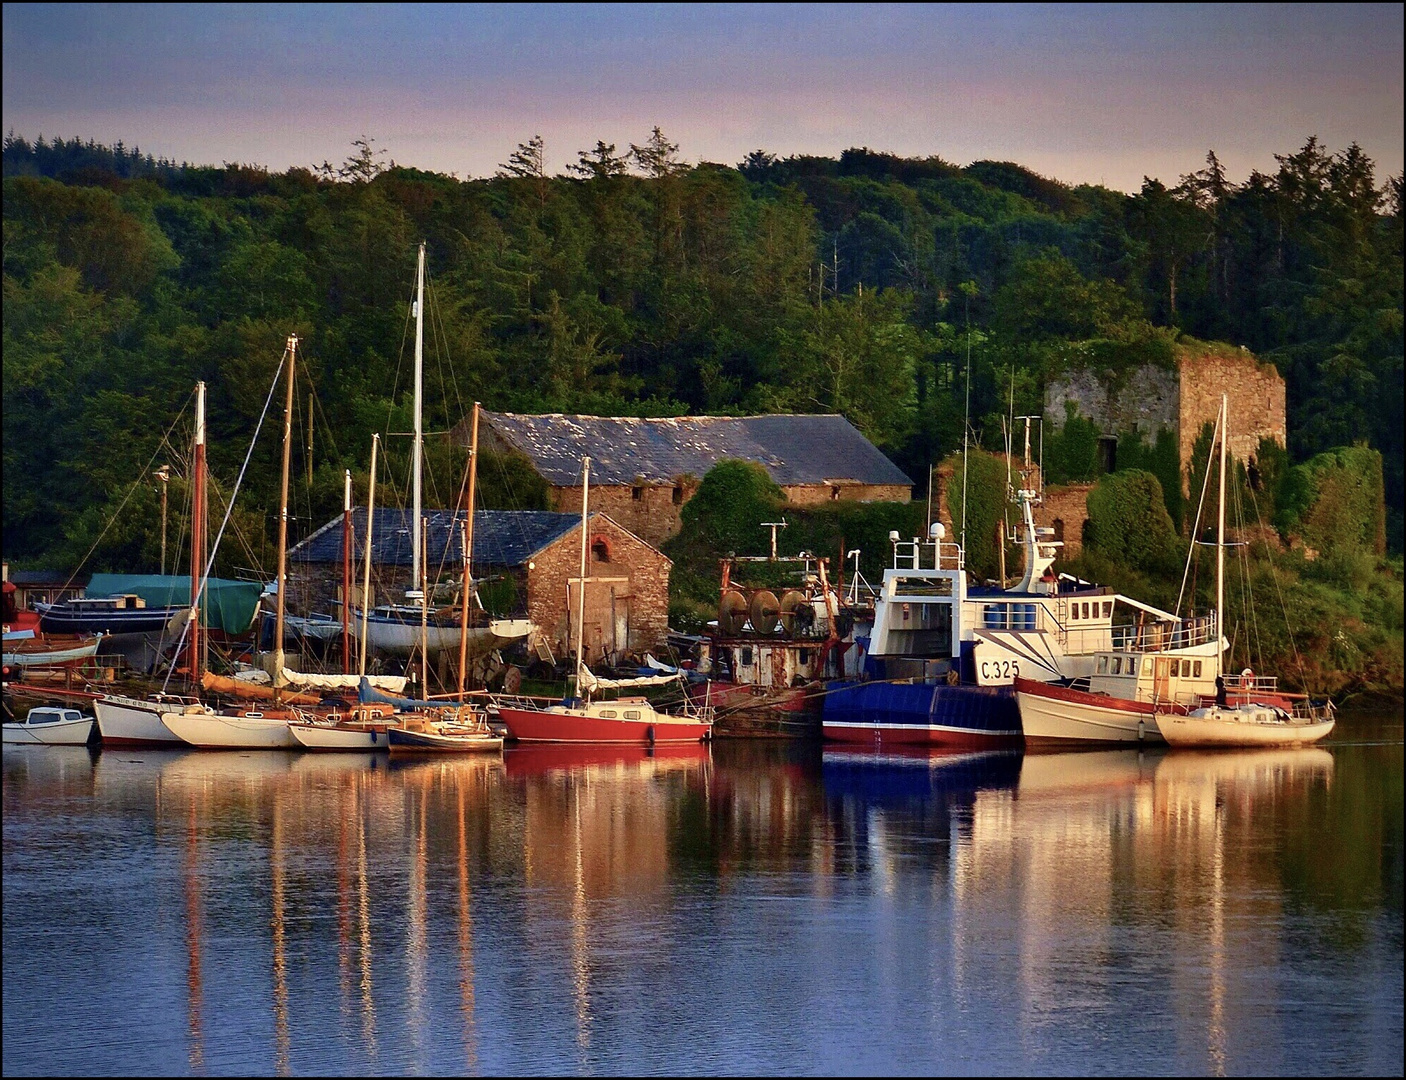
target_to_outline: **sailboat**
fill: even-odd
[[[475,401],[472,416],[472,434],[467,477],[467,509],[462,547],[463,555],[463,577],[461,599],[457,703],[443,705],[428,712],[411,714],[419,719],[404,718],[402,724],[388,730],[389,750],[393,753],[454,753],[496,751],[502,748],[503,738],[490,729],[484,707],[466,703],[465,678],[469,631],[469,604],[472,591],[471,569],[473,517],[475,504],[479,403]],[[427,635],[427,621],[423,607],[427,602],[428,589],[421,589],[422,635]],[[427,686],[428,649],[423,636],[421,653],[427,674],[421,685]]]
[[[203,704],[187,705],[179,711],[159,713],[160,723],[182,742],[196,747],[214,749],[278,749],[295,748],[299,745],[289,729],[289,720],[299,717],[295,710],[283,708],[277,697],[270,707],[220,713]],[[288,374],[285,413],[278,553],[278,586],[273,674],[275,688],[279,687],[285,665],[282,644],[285,610],[289,470],[297,336],[291,334],[287,340]],[[191,619],[193,631],[197,620]],[[192,672],[197,666],[193,660]]]
[[[526,619],[490,619],[485,627],[468,628],[466,638],[460,633],[464,623],[457,613],[429,613],[423,604],[415,603],[381,605],[357,616],[360,635],[375,653],[409,659],[418,650],[436,654],[458,650],[462,639],[466,640],[468,652],[477,657],[527,637],[534,627]],[[422,501],[421,497],[423,449],[422,415],[424,290],[425,280],[425,243],[419,245],[416,275],[413,434],[412,459],[412,565],[411,574],[412,590],[420,590],[423,563],[427,556],[422,539]],[[415,591],[407,591],[406,600],[417,602],[420,598]]]
[[[1045,683],[1017,677],[1015,685],[1026,746],[1066,746],[1079,742],[1175,742],[1182,745],[1271,745],[1315,741],[1332,730],[1331,707],[1311,706],[1306,697],[1278,691],[1276,679],[1256,677],[1248,668],[1237,676],[1223,671],[1223,656],[1229,644],[1220,630],[1224,603],[1224,573],[1227,430],[1227,401],[1224,395],[1214,435],[1220,446],[1220,480],[1215,608],[1210,615],[1149,628],[1128,628],[1109,650],[1096,653],[1093,674],[1082,678]]]
[[[679,715],[660,713],[645,697],[629,697],[592,701],[592,693],[608,689],[619,690],[680,681],[683,673],[631,679],[611,680],[596,677],[584,661],[584,600],[587,581],[588,517],[590,458],[583,458],[580,576],[577,593],[576,646],[576,698],[543,708],[517,700],[503,699],[498,702],[498,714],[511,739],[532,743],[612,743],[632,745],[653,745],[663,743],[697,743],[710,737],[713,724],[712,708],[685,703]]]

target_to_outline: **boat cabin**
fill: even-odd
[[[23,723],[30,726],[36,726],[65,722],[75,723],[91,718],[85,717],[76,709],[53,706],[32,707]]]

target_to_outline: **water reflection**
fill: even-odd
[[[1149,1052],[1172,1072],[1363,1071],[1400,1042],[1400,1004],[1364,1006],[1364,966],[1340,958],[1373,955],[1377,975],[1400,967],[1400,933],[1383,944],[1372,918],[1400,913],[1400,869],[1379,854],[1400,849],[1400,764],[1373,748],[1216,752],[1119,750],[1040,754],[904,754],[726,742],[708,748],[511,748],[501,754],[391,761],[375,754],[131,751],[5,755],[5,1026],[26,1031],[27,1005],[64,989],[87,1014],[102,1015],[114,981],[135,997],[122,1040],[92,1028],[37,1048],[6,1038],[5,1072],[370,1073],[895,1071],[1055,1072],[1146,1068]],[[1359,1056],[1329,1055],[1304,1017],[1327,992],[1362,1015],[1336,1019]],[[32,936],[12,912],[48,905],[76,927],[72,940]],[[864,1001],[870,1036],[858,1042],[834,1034],[833,1016]],[[83,940],[111,942],[95,969],[85,965]],[[48,950],[41,963],[18,963],[26,947]]]

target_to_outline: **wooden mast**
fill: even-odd
[[[588,523],[588,499],[590,458],[587,456],[583,458],[583,469],[580,574],[578,592],[577,645],[576,654],[576,674],[577,696],[585,698],[581,691],[581,671],[584,666],[584,595],[586,584],[587,556],[589,540],[587,531]]]
[[[368,512],[365,545],[363,587],[361,600],[362,610],[358,668],[359,675],[364,676],[366,671],[368,616],[370,606],[370,572],[372,556],[373,525],[377,468],[377,452],[379,444],[379,434],[373,434],[368,495]]]
[[[284,430],[278,547],[276,615],[274,653],[274,670],[270,673],[277,701],[278,690],[284,683],[285,656],[283,646],[286,600],[286,569],[289,478],[292,432],[292,418],[297,338],[296,334],[289,336],[287,344],[289,358]]]
[[[465,694],[465,681],[472,573],[471,567],[475,505],[477,451],[480,403],[474,402],[472,414],[467,504],[463,543],[463,580],[461,604],[461,627],[458,674],[458,697],[462,704]]]

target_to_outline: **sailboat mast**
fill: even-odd
[[[473,406],[471,428],[471,439],[466,517],[463,538],[463,582],[461,604],[461,627],[458,674],[458,693],[460,702],[464,701],[465,674],[472,576],[471,570],[475,503],[478,433],[480,405],[476,401]]]
[[[283,683],[285,657],[283,648],[286,600],[286,573],[289,478],[292,432],[291,434],[297,338],[296,334],[289,336],[287,344],[289,354],[288,377],[286,397],[282,467],[276,592],[276,613],[274,655],[274,669],[271,673],[273,686],[278,689]]]
[[[370,573],[372,553],[373,525],[377,468],[377,452],[379,444],[379,434],[373,434],[368,495],[368,507],[364,562],[363,585],[361,600],[362,610],[358,670],[359,675],[364,676],[366,672],[367,638],[367,624],[370,605]]]
[[[422,426],[423,340],[424,287],[425,265],[425,245],[422,241],[418,251],[415,313],[416,325],[414,359],[414,372],[412,474],[412,582],[419,583],[422,556],[421,517],[421,486],[423,437]]]
[[[343,566],[342,595],[342,651],[343,673],[350,673],[351,665],[350,642],[350,614],[352,571],[352,482],[350,470],[344,471]]]
[[[1219,421],[1220,437],[1219,489],[1218,512],[1216,590],[1216,622],[1218,669],[1224,670],[1224,659],[1220,644],[1224,637],[1222,630],[1224,606],[1224,568],[1227,434],[1227,395],[1223,393]]]
[[[588,508],[589,474],[590,459],[587,455],[583,460],[582,509],[581,535],[580,574],[578,586],[577,648],[576,653],[578,695],[580,692],[580,672],[584,664],[584,595],[586,583],[588,540],[587,530]]]
[[[198,684],[200,675],[200,598],[205,546],[206,451],[205,399],[206,385],[203,381],[196,384],[196,401],[193,464],[191,545],[191,602],[189,647],[187,664],[192,684]]]

